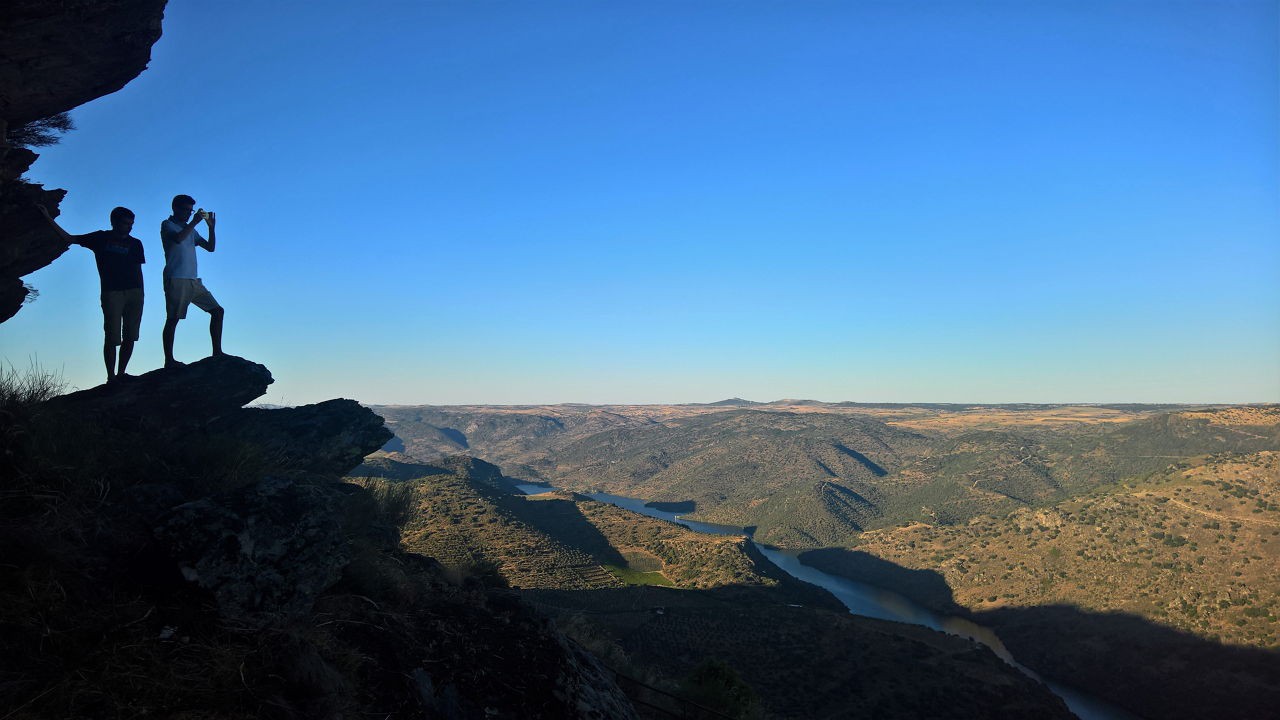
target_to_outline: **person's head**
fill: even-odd
[[[191,216],[195,207],[195,200],[190,195],[180,194],[174,197],[172,201],[172,208],[174,217],[183,222],[187,221]]]
[[[135,219],[134,213],[129,209],[122,207],[115,207],[110,214],[110,222],[113,230],[122,234],[128,234],[132,229]]]

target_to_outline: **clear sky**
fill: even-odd
[[[680,1],[200,2],[172,0],[149,69],[123,90],[72,111],[78,129],[44,152],[29,177],[70,191],[59,222],[72,234],[104,228],[112,206],[131,207],[148,254],[146,315],[131,373],[158,367],[163,307],[159,226],[178,192],[219,213],[217,253],[200,255],[201,276],[227,310],[226,350],[266,364],[277,379],[265,401],[295,404],[342,396],[381,403],[699,402],[729,397],[911,402],[1280,402],[1280,5],[1275,0],[823,2]],[[0,328],[0,356],[21,369],[33,359],[79,388],[101,383],[100,317],[92,253],[74,246],[61,260],[27,278],[41,296]],[[195,308],[178,329],[178,357],[189,361],[208,353],[205,315]]]

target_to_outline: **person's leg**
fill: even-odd
[[[173,354],[173,348],[177,326],[179,318],[171,315],[166,320],[162,333],[162,343],[165,360],[165,368],[172,367],[179,365]]]
[[[190,302],[210,314],[210,324],[209,329],[212,347],[212,356],[218,356],[223,355],[222,344],[222,338],[224,314],[224,310],[199,279],[192,282],[193,292]]]
[[[118,367],[117,372],[117,377],[121,377],[125,376],[125,372],[133,351],[134,345],[134,340],[126,340],[121,345],[119,351]]]
[[[224,314],[224,309],[219,307],[210,312],[210,332],[212,347],[212,354],[218,356],[223,354],[222,347],[222,337]]]
[[[104,330],[103,358],[107,374],[107,383],[116,380],[116,348],[121,342],[122,319],[124,308],[124,293],[117,291],[102,292],[101,303],[103,312]]]
[[[127,291],[125,305],[122,315],[121,342],[118,362],[117,377],[124,377],[127,366],[133,352],[134,344],[139,338],[141,320],[144,303],[144,294],[142,288]]]
[[[103,356],[107,374],[107,382],[109,383],[114,381],[116,377],[115,371],[116,355],[116,346],[109,340],[103,344]]]
[[[174,358],[173,349],[177,324],[185,315],[186,306],[189,300],[184,293],[185,286],[184,281],[170,278],[165,278],[164,287],[166,302],[166,319],[162,332],[162,344],[165,360],[164,367],[169,368],[183,365]]]

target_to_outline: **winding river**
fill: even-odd
[[[801,563],[798,557],[800,551],[784,550],[757,543],[752,539],[754,547],[781,569],[799,580],[819,586],[831,592],[854,614],[879,619],[921,625],[943,632],[971,639],[986,646],[1007,663],[1046,685],[1066,702],[1070,710],[1082,720],[1140,720],[1136,716],[1105,701],[1057,682],[1046,680],[1016,661],[994,631],[963,618],[935,613],[892,591],[825,572]],[[678,514],[648,506],[645,500],[603,493],[593,493],[586,496],[641,514],[677,523],[697,532],[722,535],[749,536],[743,528],[686,520]],[[542,494],[555,488],[546,485],[517,484],[516,488],[528,495]]]

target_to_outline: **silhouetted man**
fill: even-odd
[[[109,383],[129,377],[125,371],[138,338],[144,303],[143,278],[141,267],[145,260],[142,242],[129,235],[135,220],[134,212],[122,207],[115,207],[110,214],[111,230],[103,230],[76,236],[70,235],[57,224],[44,207],[40,206],[41,211],[60,235],[69,242],[80,245],[94,252],[101,288],[101,305],[104,317],[104,335],[103,356]],[[117,345],[119,350],[117,367]]]
[[[196,248],[201,247],[212,253],[216,248],[215,214],[202,209],[195,211],[195,200],[187,195],[176,195],[172,201],[172,216],[161,223],[161,235],[166,261],[163,274],[166,303],[166,320],[162,335],[162,339],[166,368],[183,365],[173,357],[173,345],[178,321],[185,318],[189,304],[193,304],[210,314],[210,332],[213,355],[223,355],[221,343],[224,310],[202,283],[197,272]],[[206,223],[209,236],[207,240],[194,229],[202,220]]]

